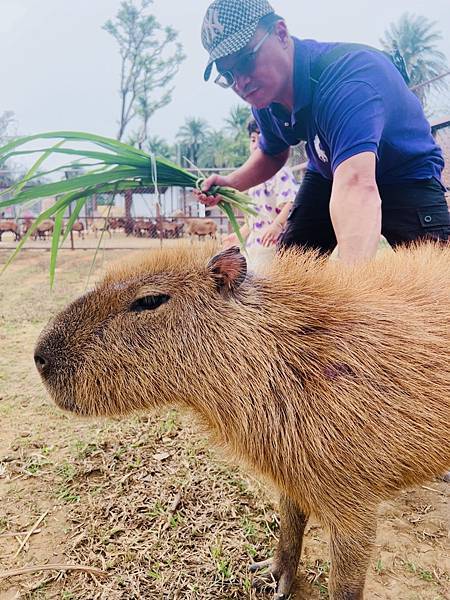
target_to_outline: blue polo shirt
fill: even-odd
[[[398,70],[384,54],[363,49],[352,50],[326,67],[314,88],[310,79],[312,63],[319,57],[339,45],[335,43],[322,43],[312,40],[301,40],[294,38],[295,49],[294,68],[294,109],[292,114],[279,104],[273,104],[263,109],[253,109],[254,116],[260,127],[260,147],[265,154],[276,155],[302,140],[306,140],[309,169],[317,172],[327,179],[332,179],[334,171],[346,159],[363,152],[373,152],[377,155],[376,177],[379,184],[397,183],[409,180],[440,178],[444,163],[442,152],[432,136],[430,127],[419,100],[408,88]]]

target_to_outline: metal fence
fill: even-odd
[[[432,132],[437,142],[441,147],[444,155],[445,163],[442,179],[444,184],[450,192],[450,113],[447,118],[441,118],[432,122]]]
[[[124,217],[84,217],[79,219],[70,233],[64,247],[74,249],[93,249],[97,247],[100,237],[104,239],[106,249],[134,249],[147,246],[147,242],[151,244],[152,240],[161,244],[172,244],[183,239],[196,240],[215,239],[220,241],[231,232],[231,226],[226,216],[222,212],[204,217],[177,216],[160,214],[155,218],[144,216],[134,216],[128,219]],[[0,218],[0,250],[13,249],[28,230],[34,219],[30,218]],[[53,232],[53,221],[49,219],[41,224],[38,229],[34,231],[24,248],[36,250],[49,248]],[[238,217],[238,221],[244,221]],[[64,233],[64,223],[62,233]]]

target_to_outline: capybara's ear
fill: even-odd
[[[224,294],[231,293],[243,283],[247,274],[247,263],[245,258],[240,252],[238,247],[234,246],[213,257],[207,265],[216,283],[217,289]]]

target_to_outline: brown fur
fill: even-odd
[[[125,229],[126,219],[121,217],[116,218],[111,216],[108,220],[109,228],[111,231],[115,231],[121,229]]]
[[[146,236],[149,237],[155,237],[156,231],[156,225],[149,219],[137,219],[134,223],[134,228],[133,233],[138,237]]]
[[[11,220],[0,220],[0,240],[1,242],[3,233],[9,232],[13,233],[15,237],[15,241],[19,241],[21,237],[20,234],[20,227],[15,221]]]
[[[329,591],[333,600],[361,600],[376,527],[377,505],[406,487],[422,483],[450,467],[448,424],[450,417],[450,249],[430,244],[385,254],[378,260],[349,269],[313,255],[292,250],[276,258],[263,275],[245,274],[245,262],[234,248],[208,262],[210,251],[161,250],[113,269],[94,291],[80,298],[54,319],[42,334],[37,346],[37,363],[50,394],[61,407],[83,414],[115,414],[176,402],[195,411],[229,453],[280,490],[281,530],[279,546],[272,565],[280,599],[289,593],[298,564],[304,527],[312,513],[330,530],[332,566]],[[131,312],[137,298],[167,294],[171,299],[154,310]]]
[[[35,230],[33,236],[35,240],[40,239],[45,239],[51,236],[53,232],[54,228],[54,223],[51,219],[45,220],[40,223]]]
[[[74,232],[78,232],[78,236],[83,239],[84,239],[84,232],[85,228],[83,222],[79,220],[73,224],[72,229]]]
[[[82,239],[84,239],[84,232],[85,228],[83,222],[79,220],[78,220],[72,224],[72,232],[74,233],[78,232],[78,237]],[[65,231],[65,227],[64,226],[61,230],[61,235],[64,235]]]
[[[92,220],[91,229],[97,239],[98,232],[102,233],[103,232],[109,233],[108,234],[111,239],[110,219],[102,218],[96,218]]]
[[[210,236],[210,238],[215,239],[217,232],[217,225],[212,219],[202,218],[195,218],[187,217],[179,210],[174,216],[185,223],[185,232],[192,240],[194,236],[203,237]]]
[[[172,221],[160,220],[158,219],[156,227],[158,232],[162,233],[164,238],[179,238],[184,228],[184,223],[180,224],[176,222]]]

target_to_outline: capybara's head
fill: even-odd
[[[204,386],[208,387],[208,393],[231,394],[231,386],[243,385],[236,374],[239,363],[250,360],[249,340],[255,321],[251,315],[258,313],[257,289],[247,271],[246,260],[235,247],[211,258],[211,248],[197,251],[186,249],[154,251],[112,269],[97,287],[75,301],[53,319],[41,334],[35,349],[35,363],[43,381],[52,398],[60,407],[84,415],[118,414],[173,402],[189,402],[191,394],[205,395]]]

